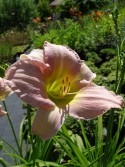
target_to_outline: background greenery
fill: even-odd
[[[91,70],[97,74],[97,78],[95,79],[95,83],[105,86],[112,90],[122,94],[124,97],[125,89],[125,81],[123,80],[119,92],[116,88],[116,73],[118,57],[123,63],[125,48],[124,44],[125,30],[125,2],[122,0],[116,2],[109,0],[73,0],[75,1],[64,0],[62,4],[53,9],[49,4],[53,1],[37,0],[0,0],[0,62],[2,69],[7,68],[6,63],[10,64],[16,61],[15,56],[24,52],[32,46],[34,48],[42,48],[45,40],[56,44],[67,45],[77,52],[81,58],[84,60]],[[111,122],[109,113],[105,114],[103,118],[96,119],[91,121],[77,121],[73,118],[67,117],[65,124],[60,132],[52,139],[46,142],[40,140],[38,137],[30,138],[30,128],[28,124],[27,125],[29,112],[25,116],[20,129],[22,137],[20,137],[20,142],[18,159],[20,159],[22,163],[26,164],[30,166],[34,156],[42,161],[36,161],[37,166],[58,166],[58,164],[64,164],[68,166],[80,166],[84,167],[88,166],[98,167],[102,166],[102,161],[105,167],[123,167],[125,163],[124,147],[125,148],[123,135],[124,133],[124,113],[116,111],[112,117],[113,119],[113,128],[106,123]],[[22,143],[24,140],[28,146],[25,157],[23,160],[21,155]],[[24,104],[24,106],[31,113],[30,117],[32,122],[33,112],[35,112],[33,108]],[[107,138],[107,132],[109,127],[112,131]],[[109,143],[113,145],[115,149],[109,147]],[[107,155],[103,156],[103,151],[106,151]],[[49,164],[49,161],[58,162]],[[56,13],[58,18],[53,17]],[[34,144],[32,151],[31,144]],[[113,9],[118,8],[118,11]],[[110,140],[115,136],[111,142]],[[15,153],[14,149],[11,150]],[[121,47],[121,41],[123,42]],[[116,135],[116,131],[119,136]],[[33,139],[34,143],[32,143],[32,139]],[[51,156],[52,152],[54,156]]]

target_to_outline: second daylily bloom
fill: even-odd
[[[47,139],[54,135],[58,131],[65,119],[65,113],[76,118],[85,119],[91,119],[103,114],[108,110],[112,108],[121,108],[123,105],[123,98],[108,90],[104,87],[96,85],[92,82],[96,75],[87,67],[85,63],[81,60],[76,52],[65,46],[57,45],[46,42],[45,41],[43,50],[34,50],[28,55],[22,55],[19,61],[12,65],[6,72],[6,82],[9,87],[25,102],[33,106],[38,108],[35,119],[33,124],[32,129],[33,134],[37,134],[43,139]]]
[[[0,101],[5,100],[5,98],[11,94],[12,92],[12,90],[6,85],[8,84],[6,84],[4,79],[0,77]],[[6,116],[6,112],[4,111],[3,110],[1,104],[0,107],[0,117],[4,116],[5,114]]]
[[[12,93],[12,91],[6,84],[4,79],[0,77],[0,100],[2,101],[3,100]]]

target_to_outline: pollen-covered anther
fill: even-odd
[[[62,85],[60,87],[60,96],[63,97],[70,91],[70,86],[69,77],[67,76],[66,78],[62,80]]]
[[[63,86],[65,83],[64,78],[62,81]]]
[[[69,77],[67,75],[66,80],[67,84],[69,81]]]

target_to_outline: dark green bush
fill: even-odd
[[[2,63],[7,62],[11,61],[12,57],[12,45],[8,44],[1,44],[0,47],[0,64],[4,64]]]
[[[101,72],[103,76],[108,76],[112,71],[116,71],[116,64],[117,60],[115,56],[114,58],[113,58],[109,61],[105,61],[100,67]]]
[[[116,54],[116,50],[113,48],[103,48],[105,49],[101,49],[100,52],[100,57],[101,57],[103,61],[107,61],[114,57]]]
[[[96,65],[98,65],[102,60],[97,53],[93,52],[89,52],[86,54],[86,58],[87,60],[92,62]]]
[[[22,29],[26,27],[33,19],[35,16],[36,18],[36,10],[35,5],[33,0],[1,0],[0,3],[0,32],[2,32],[13,27],[17,27],[18,29]]]

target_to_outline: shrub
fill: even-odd
[[[6,30],[11,28],[12,27],[18,27],[16,28],[21,29],[27,26],[33,19],[36,15],[36,11],[35,6],[33,2],[33,0],[1,0],[0,3],[0,23],[1,27],[0,28],[0,32],[2,32]]]
[[[0,47],[0,64],[4,63],[5,62],[11,61],[12,57],[12,45],[8,44],[1,44]]]
[[[0,44],[10,44],[14,46],[27,44],[27,43],[31,42],[30,37],[30,36],[27,30],[24,31],[26,32],[21,32],[14,30],[10,30],[12,31],[8,31],[0,36]]]
[[[88,52],[86,55],[87,60],[91,61],[92,62],[96,65],[98,65],[102,60],[97,53],[93,52]]]

